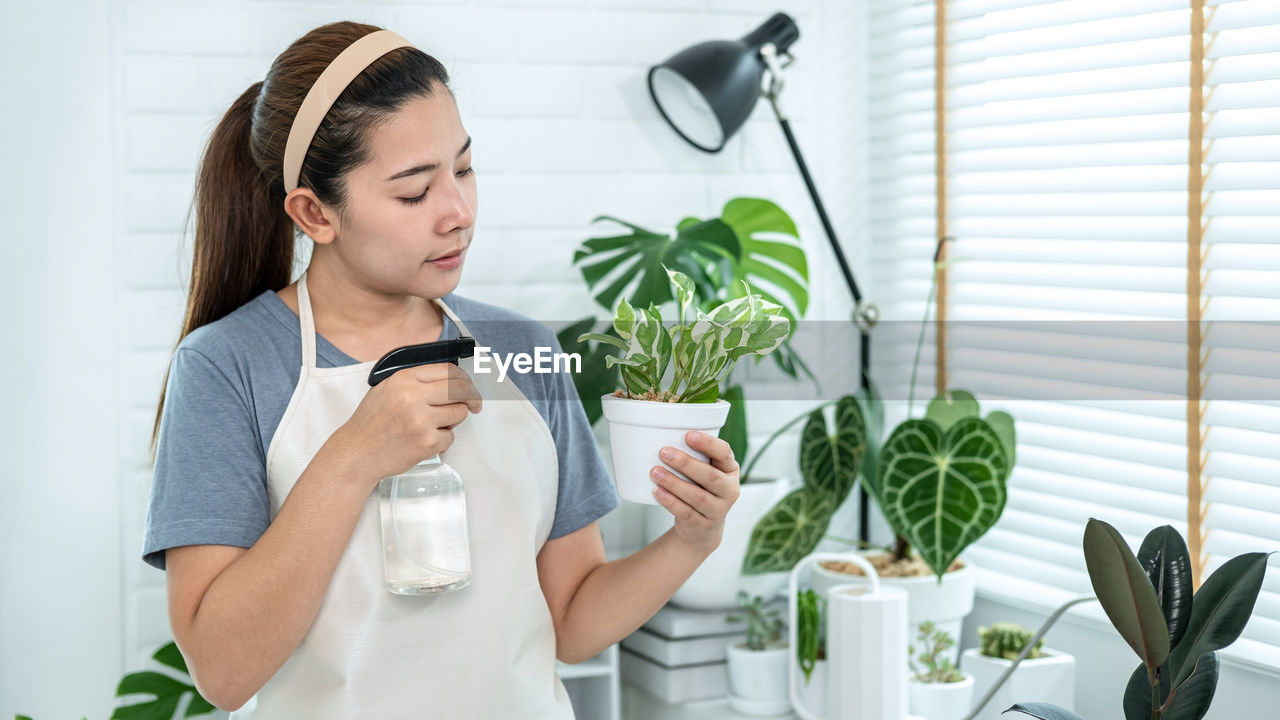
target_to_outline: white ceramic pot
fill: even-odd
[[[928,720],[962,720],[969,712],[973,702],[974,678],[966,673],[962,673],[966,677],[962,681],[951,683],[921,683],[912,676],[908,682],[908,692],[910,713]]]
[[[736,711],[752,715],[779,715],[790,711],[788,688],[788,662],[790,650],[789,645],[770,643],[763,651],[751,651],[741,642],[734,642],[728,646],[727,659],[730,693],[730,705]]]
[[[602,415],[609,423],[610,447],[618,493],[621,500],[650,505],[660,505],[652,494],[655,484],[648,473],[653,466],[665,467],[684,480],[693,482],[660,460],[658,453],[663,446],[672,446],[704,461],[707,456],[690,448],[685,441],[685,434],[692,429],[716,436],[727,419],[731,404],[722,399],[712,403],[670,403],[620,398],[610,393],[602,396]]]
[[[702,563],[670,599],[673,604],[690,609],[738,609],[737,593],[740,588],[753,596],[762,596],[767,600],[774,598],[786,584],[788,575],[786,571],[748,576],[741,575],[741,570],[751,535],[757,522],[787,493],[789,486],[785,477],[774,480],[749,482],[741,485],[738,499],[727,513],[721,544]],[[674,516],[665,507],[655,506],[644,510],[644,527],[646,544],[651,544],[674,526]]]
[[[930,619],[940,629],[950,634],[958,645],[943,655],[958,665],[963,620],[973,609],[976,584],[976,571],[968,559],[962,558],[964,566],[958,571],[945,573],[941,584],[934,575],[910,577],[880,577],[881,585],[902,588],[908,593],[908,633],[910,640],[914,643],[920,623]],[[834,572],[814,563],[811,582],[816,592],[824,596],[833,586],[850,583],[868,584],[864,576]],[[879,555],[882,551],[861,552],[865,556]]]
[[[1048,702],[1074,712],[1075,688],[1075,659],[1072,655],[1049,648],[1044,648],[1045,657],[1023,660],[974,720],[1001,720],[1003,711],[1016,703],[1031,702]],[[980,648],[971,648],[962,652],[960,668],[974,678],[974,704],[981,700],[1013,662],[1002,658],[992,658],[981,654]]]

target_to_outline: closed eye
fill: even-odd
[[[423,193],[413,198],[398,198],[407,205],[415,205],[423,201],[427,193],[425,188]],[[475,172],[473,167],[469,167],[456,173],[459,178],[464,177]]]

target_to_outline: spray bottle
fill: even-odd
[[[399,595],[431,595],[460,589],[470,584],[471,572],[465,496],[462,477],[437,454],[419,463],[402,474],[382,479],[378,489],[384,556],[385,581],[388,592]],[[373,365],[368,381],[371,388],[400,370],[425,364],[448,362],[457,365],[460,358],[474,355],[475,338],[464,337],[396,348],[387,353]]]

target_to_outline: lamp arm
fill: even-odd
[[[828,216],[789,122],[779,105],[779,96],[782,85],[782,64],[773,45],[767,42],[761,49],[760,54],[766,65],[769,82],[769,88],[766,94],[783,131],[819,217],[854,303],[854,319],[860,330],[860,388],[869,389],[870,361],[870,330],[878,321],[878,307],[865,301],[837,239],[834,228]],[[869,540],[869,497],[863,484],[859,482],[859,539],[865,542]]]

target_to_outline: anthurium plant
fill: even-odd
[[[678,323],[666,329],[657,304],[638,311],[624,298],[618,304],[612,324],[617,336],[583,332],[578,341],[593,340],[610,345],[623,353],[605,357],[606,367],[621,366],[621,377],[626,390],[623,396],[631,399],[679,403],[710,403],[718,400],[722,379],[739,359],[748,355],[764,356],[778,348],[790,334],[791,324],[778,305],[764,299],[742,280],[742,294],[705,312],[697,308],[687,317],[694,298],[694,284],[686,274],[664,267],[679,308]],[[671,380],[665,383],[669,367]]]
[[[1219,662],[1216,651],[1233,643],[1240,636],[1252,612],[1263,583],[1269,553],[1247,552],[1223,563],[1194,591],[1189,554],[1183,537],[1169,525],[1154,529],[1146,536],[1136,556],[1115,527],[1096,519],[1088,520],[1083,543],[1087,569],[1095,594],[1115,629],[1141,659],[1128,682],[1122,701],[1125,720],[1198,720],[1207,714],[1218,682]],[[1021,703],[1009,709],[1044,720],[1082,720],[1077,714],[1048,703]]]
[[[995,525],[1007,501],[1006,484],[1015,462],[1016,438],[1013,417],[999,410],[982,416],[979,402],[970,391],[952,390],[940,394],[927,405],[923,418],[908,419],[896,426],[883,443],[878,442],[883,421],[883,405],[869,395],[848,395],[811,410],[801,435],[799,464],[804,485],[781,500],[754,528],[742,570],[747,575],[790,570],[826,536],[841,542],[843,538],[827,535],[829,521],[859,478],[895,533],[895,559],[907,560],[914,550],[940,580],[964,550]],[[801,415],[779,428],[765,443],[757,457],[778,437],[806,415]],[[835,404],[834,427],[829,430],[822,411],[830,404]],[[912,376],[911,388],[921,352],[918,342]],[[944,264],[935,264],[933,288]]]

